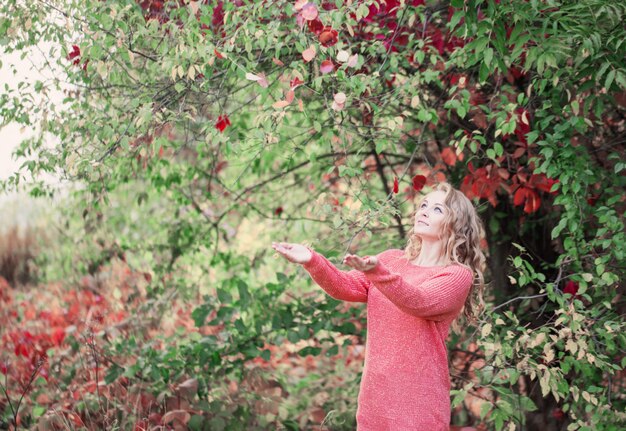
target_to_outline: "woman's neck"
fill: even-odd
[[[420,253],[416,259],[411,262],[413,264],[419,266],[444,266],[449,263],[443,255],[443,242],[439,240],[437,241],[428,241],[425,237],[422,241]]]

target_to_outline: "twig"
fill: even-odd
[[[513,298],[493,308],[492,311],[494,311],[508,304],[517,300],[531,299],[543,297],[549,295],[546,293],[542,294],[529,296],[522,296]]]

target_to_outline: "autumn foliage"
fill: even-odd
[[[625,5],[607,0],[578,2],[476,1],[178,1],[59,1],[52,10],[44,2],[0,4],[0,40],[7,52],[27,54],[39,40],[56,41],[47,58],[61,76],[20,85],[0,98],[0,120],[42,132],[22,142],[18,154],[32,158],[2,184],[8,190],[26,185],[35,197],[56,193],[55,187],[35,181],[44,172],[80,185],[59,208],[62,227],[54,243],[37,254],[37,278],[14,278],[0,284],[0,368],[7,392],[0,396],[0,426],[107,429],[114,425],[126,429],[354,429],[358,380],[365,342],[362,307],[332,302],[296,270],[268,257],[271,240],[306,241],[336,262],[344,252],[367,254],[405,246],[415,201],[439,181],[449,181],[474,202],[487,229],[481,245],[488,256],[485,312],[476,326],[464,326],[447,340],[451,363],[452,426],[491,430],[614,430],[624,428],[624,256],[626,72]],[[50,103],[50,91],[64,92],[63,109]]]

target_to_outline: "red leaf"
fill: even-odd
[[[398,193],[399,191],[399,182],[397,177],[394,178],[393,193]]]
[[[560,421],[561,420],[565,418],[565,414],[562,409],[558,408],[554,408],[552,412],[552,417]]]
[[[318,17],[318,13],[317,6],[313,3],[306,3],[302,8],[301,12],[302,16],[305,20],[310,21],[314,20]]]
[[[274,214],[278,216],[283,212],[283,208],[281,207],[279,207],[275,209]]]
[[[454,166],[456,164],[457,158],[455,151],[451,148],[447,147],[442,150],[441,155],[442,158],[445,163],[450,166]]]
[[[322,31],[324,30],[324,26],[322,22],[318,19],[313,20],[307,22],[307,23],[309,30],[317,36],[319,36]]]
[[[321,64],[320,68],[320,72],[323,74],[326,74],[331,72],[334,71],[334,65],[332,61],[330,60],[324,60]]]
[[[305,83],[297,77],[296,77],[290,81],[290,86],[291,90],[292,90]]]
[[[576,281],[569,280],[565,285],[563,289],[563,293],[567,293],[572,295],[576,295],[578,291],[579,287],[578,283],[574,282]]]
[[[304,51],[302,52],[302,56],[305,62],[309,62],[310,61],[315,57],[316,53],[315,47],[312,45]]]
[[[543,174],[532,174],[529,183],[533,185],[535,189],[548,193],[555,193],[557,192],[551,192],[551,189],[554,184],[559,182],[559,180],[556,180],[546,177],[546,175],[542,173]]]
[[[231,123],[227,115],[225,114],[218,117],[218,120],[215,125],[216,129],[217,129],[221,132],[223,132],[226,128],[227,127],[231,125]]]
[[[191,417],[190,413],[184,410],[170,410],[163,416],[162,421],[165,425],[171,422],[178,422],[184,425],[188,423]]]
[[[517,159],[521,157],[526,152],[526,148],[522,147],[518,147],[514,152],[512,156],[515,159]]]
[[[278,109],[283,108],[289,105],[291,103],[285,100],[280,100],[271,105],[276,109]]]
[[[338,32],[331,27],[327,26],[322,30],[319,36],[319,40],[321,44],[325,47],[329,47],[335,45],[338,40]]]
[[[514,196],[514,205],[517,206],[524,204],[524,213],[530,214],[538,210],[541,204],[541,200],[538,194],[533,190],[526,187],[519,187]]]
[[[592,195],[591,195],[586,199],[589,205],[594,207],[599,197],[599,195],[594,195],[596,194]]]
[[[525,190],[523,187],[519,187],[515,193],[514,196],[514,205],[517,206],[521,205],[524,201],[526,196]]]
[[[526,135],[530,132],[531,129],[529,119],[529,115],[528,111],[522,108],[517,108],[516,110],[517,116],[515,133],[518,139],[523,142],[527,143]]]
[[[295,92],[293,90],[289,90],[286,94],[286,98],[285,100],[290,104],[291,104],[295,96]]]
[[[415,191],[419,191],[423,188],[426,183],[427,180],[425,176],[421,175],[416,175],[412,180],[413,188]]]
[[[20,356],[21,355],[28,358],[29,356],[29,351],[26,345],[20,343],[16,345],[14,352],[16,356]]]
[[[63,341],[65,337],[65,333],[64,329],[60,328],[56,328],[53,332],[51,336],[51,338],[53,341],[55,345],[60,346]]]
[[[217,58],[222,59],[226,58],[225,57],[224,55],[220,53],[217,49],[214,49],[214,54],[215,54]]]
[[[68,55],[68,59],[71,60],[81,55],[80,48],[76,45],[72,45],[72,50]],[[77,61],[74,61],[73,64],[78,64],[81,61],[78,60],[78,63],[77,62]]]

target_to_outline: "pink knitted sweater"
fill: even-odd
[[[339,300],[367,303],[367,332],[364,364],[358,399],[356,418],[358,431],[448,431],[450,419],[450,386],[446,340],[451,322],[460,313],[473,281],[472,270],[458,265],[424,267],[411,264],[400,249],[391,249],[378,254],[378,264],[374,269],[364,272],[357,270],[341,271],[322,255],[309,248],[313,255],[312,259],[303,265],[314,281],[332,297]]]

